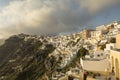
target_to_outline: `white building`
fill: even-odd
[[[107,33],[107,30],[99,30],[95,31],[92,31],[91,34],[91,39],[95,39],[96,41],[100,41],[105,33]]]
[[[106,49],[105,47],[104,51],[109,51],[114,48],[115,48],[115,43],[108,43],[110,44],[106,44]]]
[[[107,26],[103,25],[96,27],[96,31],[102,30],[106,30],[107,28]]]
[[[108,59],[93,59],[87,58],[89,59],[81,59],[81,63],[83,70],[84,70],[97,73],[102,73],[100,74],[105,73],[109,73],[110,71],[109,72],[110,68],[110,63]]]

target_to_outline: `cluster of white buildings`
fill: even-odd
[[[54,44],[56,46],[56,50],[52,53],[52,55],[59,56],[61,57],[62,55],[62,61],[60,62],[63,62],[59,65],[62,67],[64,67],[70,63],[72,59],[76,56],[76,52],[77,52],[81,45],[80,46],[81,39],[80,35],[82,34],[78,33],[76,34],[68,35],[64,36],[66,35],[63,35],[51,37],[50,43]]]
[[[84,39],[84,42],[83,47],[87,49],[88,49],[90,54],[85,57],[86,58],[81,59],[81,64],[84,70],[90,71],[91,72],[95,72],[103,74],[105,73],[109,75],[110,75],[110,73],[114,71],[114,76],[118,79],[120,79],[120,75],[119,72],[120,74],[119,64],[120,58],[119,60],[120,54],[120,22],[116,22],[112,23],[108,25],[103,25],[95,28],[97,29],[93,31],[91,31],[91,36],[87,37],[89,38]]]
[[[81,42],[80,39],[81,41],[80,33],[68,35],[51,36],[42,36],[32,35],[28,35],[23,33],[18,35],[17,35],[11,37],[18,37],[26,42],[27,41],[32,40],[32,41],[34,40],[42,42],[44,45],[43,44],[41,49],[44,49],[45,48],[45,44],[54,44],[52,45],[56,47],[56,48],[52,54],[49,55],[53,55],[57,57],[58,59],[60,55],[62,58],[62,63],[59,65],[62,67],[64,67],[70,63],[72,59],[76,56],[76,51],[77,51],[79,46],[81,46],[80,43]],[[8,61],[11,62],[12,62],[12,60]],[[21,45],[22,47],[22,44]]]
[[[83,59],[81,59],[81,64],[84,70],[86,70],[96,72],[103,72],[101,73],[107,72],[111,72],[111,50],[116,48],[116,39],[119,39],[115,37],[117,36],[116,35],[120,34],[120,22],[114,22],[108,25],[97,26],[95,30],[84,30],[79,33],[68,35],[50,36],[31,36],[25,35],[27,36],[23,39],[26,41],[33,38],[39,40],[45,44],[53,44],[56,48],[52,54],[50,55],[53,55],[57,57],[62,57],[62,63],[59,65],[62,67],[64,67],[70,63],[72,59],[76,56],[76,53],[79,49],[82,46],[88,50],[89,51],[89,55],[88,55]],[[117,71],[117,74],[118,79],[120,76]],[[22,34],[18,36],[22,37]]]
[[[104,25],[96,27],[96,30],[84,30],[79,33],[70,35],[63,35],[51,37],[49,39],[50,43],[54,44],[57,48],[53,53],[53,55],[59,56],[60,55],[61,55],[63,59],[62,58],[62,62],[60,66],[63,67],[64,67],[71,62],[71,61],[76,55],[76,53],[81,46],[82,46],[88,50],[90,55],[87,55],[86,58],[81,60],[83,69],[90,71],[97,72],[95,71],[102,72],[109,72],[111,71],[111,67],[110,54],[111,49],[114,49],[115,47],[115,42],[116,34],[117,36],[120,32],[120,22],[114,22],[108,25]],[[93,66],[96,65],[97,67]],[[112,39],[113,41],[110,40]],[[92,64],[94,65],[89,65]]]

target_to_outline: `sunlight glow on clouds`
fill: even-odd
[[[58,34],[62,32],[68,32],[76,30],[82,25],[85,25],[91,19],[95,16],[101,11],[108,8],[109,7],[116,5],[120,3],[119,0],[11,0],[9,4],[1,9],[0,14],[0,36],[5,37],[14,34],[20,33],[22,32],[32,34]]]

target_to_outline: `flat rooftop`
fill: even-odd
[[[120,49],[114,48],[116,49],[112,49],[115,51],[119,51],[120,53]]]

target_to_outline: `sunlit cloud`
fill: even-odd
[[[86,24],[88,22],[95,16],[100,12],[105,9],[109,9],[108,8],[119,4],[120,3],[119,0],[11,0],[9,4],[1,9],[0,10],[0,27],[1,33],[0,31],[0,36],[3,37],[9,36],[13,34],[23,33],[36,34],[58,34],[64,32],[69,32],[74,31],[81,28],[81,26]]]

